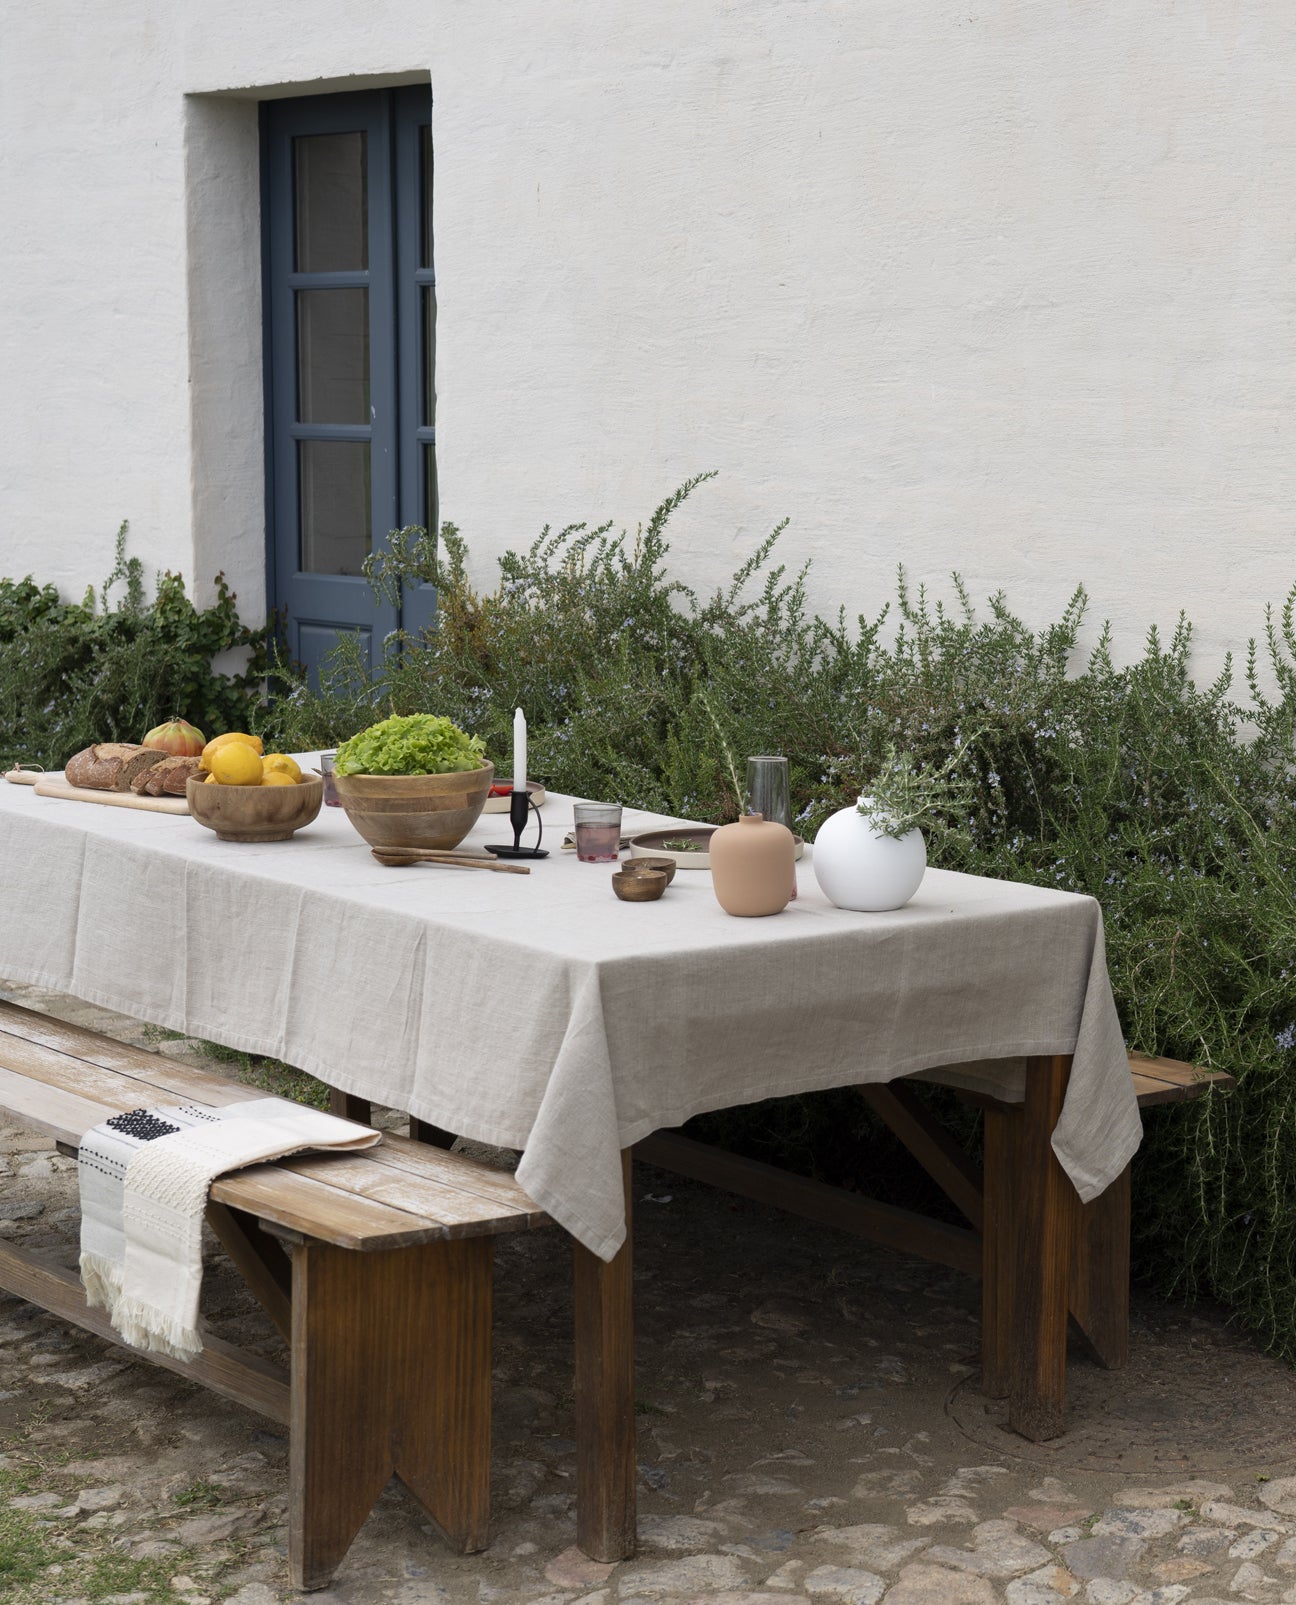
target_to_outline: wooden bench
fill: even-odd
[[[949,1087],[984,1111],[983,1165],[972,1161],[904,1080],[859,1087],[859,1094],[908,1149],[968,1221],[966,1228],[936,1220],[720,1150],[674,1133],[659,1132],[637,1145],[636,1158],[857,1235],[899,1252],[913,1254],[982,1278],[982,1388],[992,1398],[1011,1393],[1013,1357],[1030,1346],[1019,1341],[1024,1316],[1017,1297],[1020,1234],[1031,1230],[1029,1201],[1020,1196],[1024,1134],[1024,1074],[1015,1083],[992,1065],[933,1070],[913,1078]],[[1087,1205],[1067,1186],[1075,1207],[1067,1294],[1070,1318],[1098,1362],[1113,1370],[1127,1363],[1130,1253],[1130,1172],[1128,1168],[1103,1194]],[[1236,1085],[1230,1074],[1132,1053],[1128,1061],[1139,1108],[1183,1101]],[[1046,1438],[1062,1431],[1060,1409],[1013,1423],[1028,1436]]]
[[[212,1186],[207,1221],[290,1349],[288,1371],[210,1335],[192,1363],[130,1350],[288,1426],[290,1441],[289,1555],[293,1585],[306,1590],[326,1586],[391,1475],[399,1475],[451,1543],[466,1553],[486,1546],[489,1503],[492,1253],[494,1235],[544,1225],[549,1220],[506,1173],[424,1142],[388,1134],[376,1149],[355,1155],[310,1155],[254,1166],[219,1178]],[[122,1110],[186,1101],[214,1107],[250,1096],[245,1086],[10,1004],[0,1002],[0,1106],[74,1154],[85,1131]],[[102,1311],[89,1309],[76,1275],[0,1240],[0,1287],[111,1341],[121,1343]]]

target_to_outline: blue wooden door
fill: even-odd
[[[410,523],[436,529],[432,377],[436,296],[431,264],[431,184],[430,93],[414,88],[277,101],[263,107],[268,520],[271,603],[285,611],[288,651],[315,673],[343,630],[355,633],[370,664],[378,660],[397,626],[421,627],[430,620],[436,604],[431,586],[416,587],[402,606],[377,598],[361,571],[366,557],[385,546],[390,531]]]

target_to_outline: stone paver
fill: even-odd
[[[641,1548],[631,1562],[593,1563],[575,1547],[569,1249],[556,1231],[503,1240],[498,1247],[492,1541],[483,1555],[455,1556],[402,1489],[388,1488],[320,1605],[1076,1605],[1296,1605],[1296,1381],[1208,1313],[1137,1306],[1130,1374],[1101,1373],[1073,1353],[1074,1427],[1049,1446],[1011,1437],[975,1391],[979,1289],[957,1274],[895,1257],[679,1180],[645,1173],[637,1190]],[[11,1515],[67,1556],[103,1551],[160,1565],[171,1592],[148,1605],[298,1605],[285,1577],[287,1435],[281,1429],[3,1294],[0,1301],[0,1496]],[[0,1235],[75,1266],[75,1166],[30,1131],[0,1128]],[[204,1300],[214,1329],[273,1358],[280,1344],[231,1270],[213,1256]],[[138,1024],[20,988],[0,989],[140,1043],[151,1038]],[[78,1596],[59,1584],[70,1562],[54,1561],[41,1579],[5,1596],[17,1605],[72,1605]],[[1147,1379],[1182,1378],[1186,1410]],[[1213,1418],[1201,1403],[1229,1388],[1228,1411]],[[166,1043],[166,1051],[206,1063],[192,1045]],[[117,1605],[145,1605],[129,1588]]]
[[[962,1549],[941,1545],[930,1548],[924,1558],[931,1562],[990,1577],[1004,1579],[1015,1577],[1046,1564],[1050,1558],[1049,1552],[1020,1533],[1015,1523],[1009,1520],[982,1522],[972,1530],[972,1548]]]
[[[1122,1580],[1143,1561],[1148,1546],[1142,1539],[1125,1536],[1106,1535],[1071,1542],[1062,1546],[1061,1555],[1068,1568],[1077,1576],[1090,1579],[1107,1578]]]

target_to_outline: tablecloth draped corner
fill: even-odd
[[[1053,1150],[1085,1204],[1101,1194],[1125,1169],[1142,1142],[1142,1123],[1133,1084],[1128,1072],[1128,1057],[1106,965],[1102,910],[1095,902],[1096,930],[1084,995],[1067,1097],[1052,1137]]]

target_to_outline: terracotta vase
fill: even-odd
[[[795,839],[785,825],[766,820],[759,813],[743,815],[737,822],[718,829],[710,838],[709,855],[715,896],[725,911],[732,915],[745,917],[773,915],[786,908],[795,878]]]

